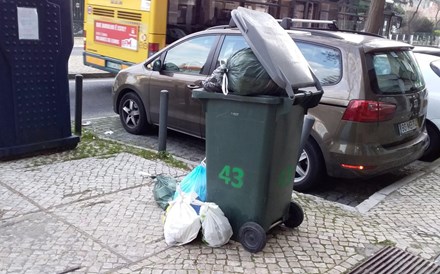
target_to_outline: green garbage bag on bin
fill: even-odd
[[[277,85],[270,77],[253,52],[251,48],[246,48],[240,50],[235,53],[227,60],[226,67],[226,72],[228,81],[227,88],[230,92],[236,95],[270,95],[279,96],[286,95],[286,92]]]

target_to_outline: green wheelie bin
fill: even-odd
[[[323,93],[321,85],[292,39],[273,17],[266,13],[239,7],[231,12],[232,19],[231,23],[238,28],[261,64],[275,83],[286,91],[286,96],[243,96],[231,94],[215,93],[206,92],[202,89],[193,90],[192,97],[202,100],[205,110],[206,141],[207,201],[217,203],[228,218],[233,230],[233,239],[240,241],[244,248],[251,252],[257,252],[263,249],[266,243],[266,232],[282,222],[288,227],[295,227],[300,225],[304,217],[303,209],[297,203],[292,201],[293,182],[299,153],[302,149],[302,143],[310,131],[308,119],[304,124],[304,117],[308,109],[317,105]],[[227,70],[224,77],[229,76]],[[252,81],[247,78],[242,81]],[[303,133],[303,123],[306,127]],[[311,90],[304,89],[312,86]]]
[[[298,99],[296,104],[292,105],[292,101],[288,97],[256,96],[251,97],[207,92],[200,90],[194,90],[192,96],[202,100],[205,106],[206,134],[207,192],[207,201],[217,203],[228,218],[233,230],[233,239],[239,240],[246,249],[251,252],[257,252],[263,249],[266,243],[266,232],[276,225],[283,223],[288,227],[296,227],[300,225],[303,219],[303,211],[297,203],[291,201],[293,184],[299,149],[304,115],[307,108]]]

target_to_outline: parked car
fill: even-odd
[[[427,92],[417,64],[411,51],[411,45],[383,38],[375,35],[334,30],[310,29],[287,30],[307,60],[324,88],[324,94],[319,105],[308,112],[317,119],[298,163],[294,189],[303,191],[319,185],[324,176],[351,178],[375,176],[403,166],[420,158],[428,145],[425,123],[427,108]],[[168,128],[204,139],[205,134],[204,117],[201,102],[191,98],[191,90],[201,87],[201,82],[208,77],[219,64],[237,51],[249,46],[236,28],[217,27],[186,36],[163,49],[145,61],[119,72],[113,87],[113,110],[120,115],[122,124],[127,131],[134,134],[142,134],[159,123],[159,99],[161,90],[169,90]]]
[[[413,48],[413,52],[416,53],[421,53],[433,55],[438,56],[440,56],[440,49],[439,47],[427,46],[416,46]]]
[[[432,161],[440,157],[440,50],[438,47],[436,52],[433,52],[437,49],[430,49],[430,51],[425,51],[417,47],[414,50],[414,55],[418,63],[425,81],[428,92],[428,106],[426,122],[426,126],[430,141],[430,143],[421,160]],[[429,54],[421,53],[418,52],[426,52]]]

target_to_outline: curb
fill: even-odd
[[[68,79],[70,79],[71,80],[76,78],[76,75],[82,75],[83,77],[83,79],[102,78],[113,78],[117,75],[111,73],[105,72],[101,72],[103,73],[86,73],[82,74],[82,73],[73,74],[68,74]]]
[[[97,136],[98,135],[101,139],[118,143],[122,145],[125,145],[144,150],[149,151],[154,153],[158,153],[160,152],[156,149],[140,146],[128,143],[118,140],[107,137],[105,134],[94,132]],[[198,162],[192,161],[175,155],[171,153],[169,153],[173,158],[179,161],[183,162],[192,168],[196,167],[200,163]],[[92,121],[95,120],[99,120],[105,118],[110,118],[108,117],[94,117],[96,118],[91,118],[86,120]],[[93,128],[89,127],[90,131],[94,131]],[[119,115],[113,115],[115,116],[110,116],[113,117],[119,117]],[[87,128],[87,126],[82,126],[82,128]]]
[[[411,175],[399,180],[392,184],[380,190],[373,194],[367,199],[357,206],[355,208],[359,213],[364,214],[381,202],[385,199],[395,191],[404,186],[429,173],[431,173],[437,169],[440,165],[440,158],[430,163],[426,168]]]

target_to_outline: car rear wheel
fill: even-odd
[[[440,133],[438,129],[433,125],[431,123],[427,123],[426,127],[427,131],[430,141],[429,145],[424,154],[420,159],[420,160],[425,161],[433,161],[439,157],[440,155]]]
[[[304,218],[304,212],[301,206],[296,202],[291,202],[289,206],[289,212],[288,216],[286,220],[284,220],[284,225],[287,227],[291,228],[295,228],[299,226],[303,222]]]
[[[146,132],[150,127],[148,123],[145,110],[141,100],[135,93],[131,92],[124,95],[121,100],[119,106],[119,114],[121,122],[125,130],[130,133],[135,134],[141,134]]]
[[[313,139],[309,138],[305,145],[297,164],[294,182],[294,189],[298,191],[304,191],[309,190],[319,185],[325,175],[325,168],[324,161],[319,148]]]

